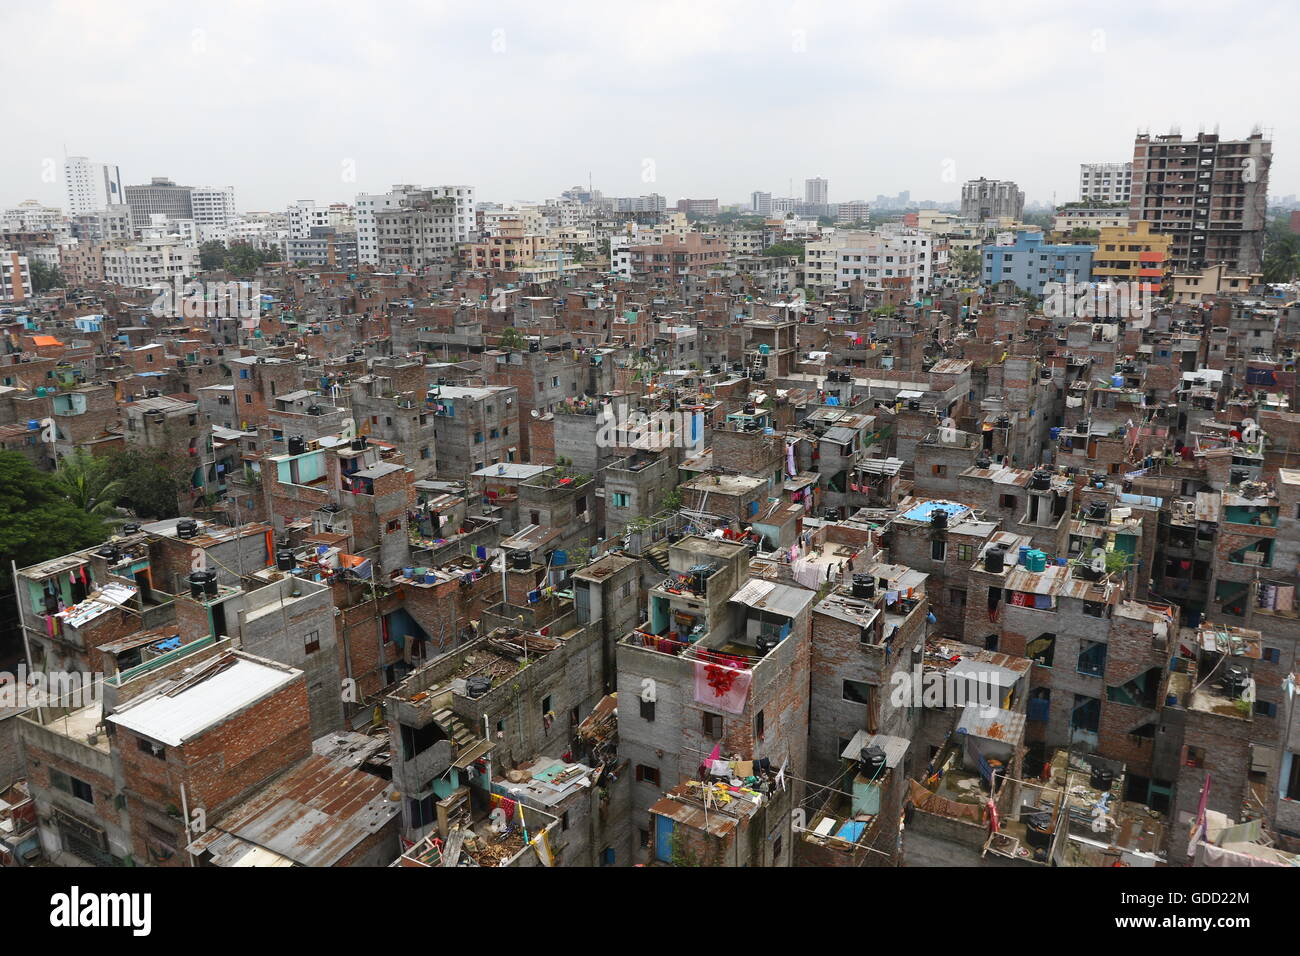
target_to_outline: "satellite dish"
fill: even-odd
[[[1098,547],[1093,549],[1091,553],[1091,560],[1090,565],[1093,571],[1100,573],[1105,571],[1106,551],[1102,548]]]
[[[536,419],[540,418],[540,414],[539,410],[535,408],[531,410],[531,416]]]

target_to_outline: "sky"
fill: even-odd
[[[753,190],[802,196],[804,178],[826,177],[832,203],[910,190],[912,199],[957,200],[961,181],[981,176],[1017,181],[1031,203],[1076,200],[1079,163],[1129,161],[1135,132],[1218,131],[1226,138],[1244,137],[1257,125],[1273,136],[1270,195],[1300,194],[1300,110],[1295,109],[1300,21],[1292,2],[1187,1],[1055,3],[1050,0],[769,3],[762,0],[627,0],[612,2],[316,2],[65,0],[32,4],[0,0],[6,37],[0,107],[0,207],[28,199],[65,206],[62,165],[65,154],[118,164],[126,185],[163,175],[185,185],[232,185],[239,211],[280,209],[293,200],[344,201],[400,183],[475,185],[480,201],[545,200],[589,179],[607,196],[658,194],[746,203]]]

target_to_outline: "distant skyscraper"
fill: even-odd
[[[805,202],[810,205],[817,206],[825,206],[828,202],[828,181],[823,178],[814,178],[805,180]]]
[[[1019,221],[1023,213],[1025,196],[1014,182],[989,180],[982,177],[977,180],[970,180],[962,186],[961,214],[964,219],[985,220],[1006,217]]]
[[[1267,192],[1272,145],[1258,130],[1243,140],[1220,140],[1218,133],[1201,133],[1191,140],[1176,132],[1153,137],[1142,133],[1135,138],[1130,221],[1150,221],[1154,231],[1172,235],[1171,264],[1175,272],[1199,271],[1222,262],[1241,273],[1261,270],[1266,223]]]
[[[772,210],[772,196],[770,192],[764,192],[756,191],[751,194],[751,208],[757,214],[766,216],[771,214]]]
[[[212,226],[223,227],[236,217],[233,187],[204,186],[192,188],[191,193],[192,218],[199,227]]]
[[[114,165],[92,162],[85,157],[69,157],[65,160],[64,171],[68,202],[68,214],[73,217],[104,209],[111,205],[122,204],[125,200],[119,168]]]
[[[180,186],[166,177],[153,177],[148,185],[125,186],[125,198],[132,211],[132,227],[138,230],[150,225],[152,215],[161,215],[170,220],[184,220],[194,218],[191,199],[192,187]]]
[[[1079,199],[1084,202],[1129,202],[1131,192],[1133,163],[1103,163],[1081,164]]]

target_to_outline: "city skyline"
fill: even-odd
[[[94,85],[55,78],[41,96],[9,104],[10,127],[25,131],[0,159],[4,206],[28,200],[65,205],[61,168],[66,154],[117,165],[126,185],[165,175],[182,184],[233,184],[240,210],[278,209],[295,200],[341,201],[408,181],[475,182],[487,201],[542,200],[588,178],[607,195],[660,194],[743,203],[753,190],[801,195],[804,179],[823,176],[840,202],[908,191],[920,198],[957,202],[961,183],[981,176],[1018,182],[1030,204],[1074,201],[1080,164],[1128,162],[1137,132],[1218,130],[1226,138],[1246,137],[1259,124],[1279,147],[1272,182],[1277,197],[1300,192],[1300,159],[1287,147],[1300,126],[1279,85],[1243,97],[1232,85],[1194,76],[1161,98],[1158,109],[1118,93],[1156,81],[1159,67],[1138,41],[1155,28],[1187,55],[1258,56],[1256,19],[1225,20],[1205,37],[1194,4],[1164,18],[1116,4],[1097,10],[1049,14],[1023,2],[1001,7],[992,19],[987,4],[942,5],[943,15],[918,17],[904,8],[766,7],[766,18],[728,2],[701,10],[671,2],[642,13],[601,10],[605,27],[595,35],[586,29],[593,12],[581,6],[543,14],[523,7],[495,15],[407,8],[397,17],[348,10],[360,23],[346,30],[291,4],[272,12],[237,2],[230,17],[211,5],[176,11],[155,3],[135,3],[136,17],[70,1],[51,11],[13,11],[14,35],[43,36],[57,15],[67,56],[104,80]],[[539,148],[525,160],[502,143],[554,142],[557,119],[567,114],[600,131],[577,148]],[[440,64],[427,86],[398,81],[398,66],[419,55]],[[122,122],[123,97],[146,87],[151,94],[147,123]],[[16,44],[8,61],[16,76],[36,70],[37,44]],[[703,83],[721,108],[708,112],[677,109]],[[1279,16],[1269,34],[1281,49],[1295,36],[1294,18]],[[313,44],[339,51],[326,70],[311,61]],[[1078,106],[1078,119],[1059,119],[1062,97]],[[825,90],[812,109],[799,89]],[[1032,155],[1009,136],[1036,139]],[[162,70],[178,82],[150,82]],[[316,77],[319,98],[304,97]]]

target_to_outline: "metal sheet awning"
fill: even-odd
[[[452,766],[458,769],[464,769],[476,760],[488,753],[494,748],[495,744],[491,739],[484,739],[462,752],[452,763]]]

